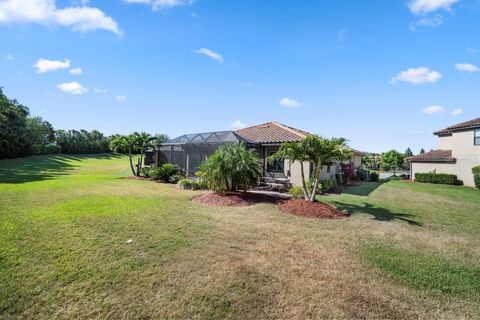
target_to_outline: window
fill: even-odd
[[[480,145],[480,129],[476,129],[474,135],[474,144],[476,145]]]
[[[284,172],[284,159],[277,159],[271,162],[269,161],[267,165],[267,171],[270,172]],[[270,150],[272,151],[268,151],[268,156],[270,156],[276,153],[276,151]]]

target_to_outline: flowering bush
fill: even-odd
[[[341,164],[341,166],[342,180],[347,183],[351,180],[355,178],[355,168],[353,163],[349,163],[347,164]]]

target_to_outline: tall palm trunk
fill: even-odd
[[[304,190],[304,196],[305,200],[309,200],[309,194],[308,189],[306,183],[304,171],[304,166],[303,161],[300,161],[301,174],[303,190]]]
[[[132,173],[135,176],[136,175],[133,164],[132,157],[132,150],[133,149],[129,148],[129,160]]]
[[[321,164],[320,164],[315,167],[314,180],[314,184],[313,189],[311,193],[309,201],[313,202],[315,201],[315,197],[317,192],[318,186],[319,181],[321,172]]]

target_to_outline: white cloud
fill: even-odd
[[[401,72],[391,79],[390,83],[395,84],[401,81],[408,82],[415,85],[419,85],[429,83],[434,83],[441,79],[442,75],[439,72],[431,70],[426,67],[420,67],[418,68],[411,68]]]
[[[49,60],[41,58],[41,59],[36,60],[38,61],[34,64],[34,67],[37,71],[37,73],[42,73],[56,71],[61,69],[65,69],[70,68],[70,60],[68,59],[64,59],[64,61],[54,60]]]
[[[126,96],[118,95],[114,98],[118,101],[116,102],[123,102],[127,100],[127,97]]]
[[[421,15],[437,11],[442,9],[448,12],[452,11],[451,7],[456,3],[461,0],[413,0],[408,3],[408,6],[411,12],[416,15]]]
[[[463,114],[464,112],[464,110],[460,108],[458,109],[456,109],[451,112],[452,115],[454,116],[458,116]]]
[[[246,127],[246,124],[245,124],[238,120],[235,121],[230,125],[232,129],[237,130],[242,129]]]
[[[218,61],[216,62],[223,63],[224,61],[224,59],[222,55],[209,49],[205,48],[200,48],[202,49],[195,50],[196,53],[204,55],[212,59]]]
[[[280,105],[284,106],[288,108],[297,108],[301,106],[301,104],[297,101],[293,99],[288,97],[284,97],[279,101]]]
[[[477,72],[479,72],[480,70],[476,65],[465,63],[461,63],[463,64],[456,64],[455,66],[457,70],[464,72],[472,73]]]
[[[411,31],[415,31],[417,26],[418,27],[436,27],[440,26],[443,22],[443,18],[441,15],[437,15],[434,17],[425,17],[420,19],[414,23],[411,24],[410,29]]]
[[[67,83],[62,83],[57,86],[57,88],[63,92],[68,93],[75,95],[80,95],[84,93],[88,92],[88,89],[81,85],[80,83],[76,82],[71,82]]]
[[[104,94],[108,91],[106,89],[102,89],[94,88],[91,90],[95,93],[100,94]]]
[[[57,25],[69,27],[74,31],[85,32],[100,29],[110,31],[116,34],[121,33],[116,22],[113,19],[97,8],[85,6],[80,6],[68,7],[61,9],[56,6],[55,0],[4,0],[0,2],[0,24],[17,23],[35,23],[47,25]]]
[[[434,105],[427,107],[421,110],[426,114],[429,115],[431,115],[445,113],[446,109],[442,107],[437,105]]]
[[[124,2],[131,4],[142,4],[146,5],[151,6],[153,10],[155,10],[168,9],[173,7],[180,6],[189,5],[193,3],[193,0],[124,0]]]
[[[466,49],[467,52],[472,53],[474,54],[478,52],[478,50],[476,48],[468,47]]]
[[[5,54],[4,57],[5,59],[10,60],[14,60],[15,59],[13,55],[9,54]]]
[[[73,68],[69,70],[69,73],[73,75],[78,75],[82,74],[83,71],[82,70],[79,66],[78,68]]]

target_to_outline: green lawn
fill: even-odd
[[[172,186],[141,180],[129,179],[128,158],[121,156],[104,155],[100,156],[42,156],[0,161],[0,319],[160,319],[216,319],[392,318],[480,318],[480,191],[461,187],[432,185],[398,181],[366,184],[349,188],[341,195],[321,196],[321,200],[348,211],[353,215],[347,220],[312,220],[286,215],[269,203],[246,208],[220,208],[191,203],[191,198],[200,193],[179,190]]]

